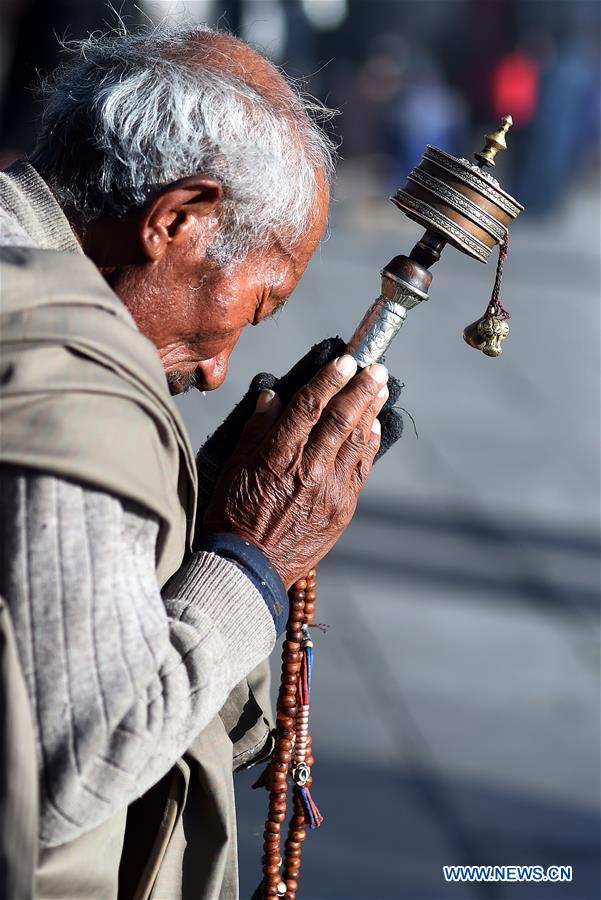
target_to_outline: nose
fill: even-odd
[[[201,390],[215,390],[224,382],[227,375],[229,359],[236,343],[239,337],[239,334],[228,346],[218,354],[210,359],[202,360],[197,367],[200,382],[199,386]]]
[[[210,359],[204,360],[198,364],[197,370],[199,374],[199,387],[203,390],[214,390],[220,386],[226,378],[228,366],[229,352],[218,355]]]

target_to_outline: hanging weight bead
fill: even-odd
[[[502,351],[501,343],[505,340],[509,331],[508,322],[488,313],[464,329],[463,336],[465,341],[472,347],[481,351],[489,357],[497,357],[501,355]]]

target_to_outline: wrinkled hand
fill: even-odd
[[[204,533],[228,532],[244,538],[259,547],[279,573],[287,588],[321,560],[337,541],[353,516],[359,492],[367,477],[380,444],[380,422],[375,418],[388,397],[386,368],[377,364],[356,374],[356,363],[346,355],[323,367],[294,397],[283,412],[277,396],[271,391],[261,392],[255,413],[248,421],[236,450],[222,470],[204,517]]]

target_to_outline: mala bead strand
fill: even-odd
[[[316,569],[311,569],[307,575],[305,580],[306,584],[305,594],[304,615],[304,624],[309,625],[313,623],[316,595]]]
[[[298,677],[301,665],[301,645],[303,638],[302,628],[305,617],[305,599],[306,579],[299,579],[289,593],[290,608],[285,639],[282,651],[282,673],[276,711],[276,742],[268,774],[269,794],[269,810],[264,832],[263,877],[262,891],[263,897],[282,897],[286,892],[286,886],[281,877],[282,858],[281,853],[281,828],[286,816],[286,806],[288,774],[293,757],[296,732]]]
[[[284,881],[286,888],[285,900],[295,900],[297,892],[301,861],[302,845],[306,838],[305,819],[303,804],[299,794],[295,792],[293,805],[294,813],[291,820],[287,839],[285,845],[286,855]]]
[[[263,897],[284,897],[288,900],[295,900],[298,887],[302,844],[306,837],[306,825],[315,828],[321,824],[322,818],[310,795],[312,755],[309,731],[309,706],[313,645],[307,628],[313,619],[316,595],[316,572],[313,568],[306,577],[298,580],[289,593],[290,612],[282,652],[282,672],[276,712],[276,733],[275,746],[266,779],[269,789],[269,811],[263,836],[263,880],[257,894]],[[286,817],[288,777],[294,781],[293,812],[290,822],[282,859],[282,825]]]

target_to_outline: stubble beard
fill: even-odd
[[[174,395],[187,393],[190,389],[195,388],[202,391],[201,378],[199,371],[197,369],[193,371],[185,373],[177,370],[171,372],[166,375],[166,379],[169,387],[170,393]]]

